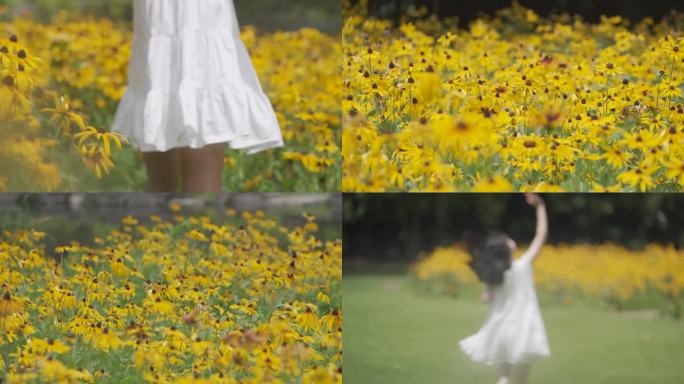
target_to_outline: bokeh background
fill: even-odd
[[[474,364],[459,350],[458,341],[476,332],[486,317],[488,305],[480,301],[482,286],[467,265],[469,258],[461,242],[465,230],[506,232],[520,245],[516,257],[523,252],[534,237],[536,220],[534,209],[527,205],[522,194],[459,194],[345,194],[343,199],[344,267],[343,291],[345,319],[345,379],[352,383],[371,382],[413,383],[420,382],[496,382],[499,368]],[[678,345],[684,342],[684,244],[681,229],[684,223],[684,196],[677,194],[544,194],[549,218],[549,238],[534,266],[536,285],[552,353],[551,358],[532,365],[529,383],[575,383],[579,371],[585,383],[661,382],[673,384],[684,380],[684,372],[678,363],[684,356]]]
[[[631,0],[520,0],[518,2],[525,7],[534,9],[537,13],[546,16],[559,13],[579,14],[589,21],[597,21],[601,15],[610,15],[619,14],[634,21],[638,21],[646,17],[660,18],[667,15],[673,10],[684,10],[684,1],[680,0],[653,1]],[[375,16],[398,20],[401,15],[411,8],[415,9],[426,7],[431,13],[442,17],[455,16],[465,25],[482,14],[491,14],[500,9],[511,6],[512,0],[490,0],[468,1],[446,0],[368,0],[370,12]]]
[[[435,247],[451,245],[462,240],[462,234],[467,230],[487,231],[498,230],[508,234],[521,244],[529,243],[534,235],[535,213],[526,205],[522,194],[346,194],[344,201],[344,252],[346,265],[353,269],[354,263],[366,262],[378,264],[390,262],[405,266],[413,262],[421,252],[429,252]],[[592,243],[617,242],[629,249],[638,250],[650,243],[672,244],[684,248],[684,198],[678,194],[619,194],[607,196],[603,194],[544,194],[550,219],[549,243]]]
[[[266,30],[294,30],[304,27],[312,27],[331,34],[339,33],[341,26],[341,2],[336,0],[301,0],[293,1],[271,0],[234,0],[239,19],[242,24],[257,25]],[[7,14],[11,16],[30,11],[42,20],[49,20],[50,16],[61,10],[72,10],[120,20],[130,20],[132,16],[132,6],[133,0],[6,0],[9,9]]]
[[[45,243],[48,249],[75,241],[90,245],[93,239],[119,227],[122,219],[133,215],[141,224],[151,224],[150,215],[156,215],[166,219],[172,219],[175,213],[168,207],[175,204],[184,215],[206,215],[216,223],[231,222],[236,220],[226,214],[230,208],[238,212],[261,210],[289,228],[306,224],[302,211],[315,215],[319,224],[318,236],[323,240],[341,239],[341,212],[342,200],[340,194],[316,193],[306,194],[255,193],[187,194],[143,193],[100,193],[94,194],[72,193],[0,193],[0,231],[33,228],[46,233]]]

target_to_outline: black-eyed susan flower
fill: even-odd
[[[486,177],[481,179],[474,185],[473,190],[475,192],[509,192],[513,189],[511,184],[504,177],[500,176],[492,176],[490,177]]]
[[[93,144],[89,144],[78,147],[79,152],[86,167],[92,170],[97,178],[102,178],[104,175],[109,174],[114,166],[114,164],[110,156],[101,148],[97,145]]]
[[[17,299],[12,296],[9,292],[5,292],[0,300],[0,316],[5,317],[14,314],[19,314],[23,312],[23,304]]]
[[[633,187],[637,188],[640,192],[644,192],[655,184],[654,183],[653,176],[657,169],[653,165],[642,163],[633,168],[623,172],[618,175],[618,181],[619,181]]]
[[[306,305],[298,315],[298,321],[297,319],[298,324],[302,329],[307,330],[317,330],[319,326],[319,321],[315,311],[316,311],[316,307],[311,305]]]
[[[407,191],[474,190],[477,184],[490,177],[503,177],[514,190],[535,188],[556,189],[568,184],[587,190],[593,187],[596,175],[600,174],[607,185],[628,190],[634,188],[625,174],[637,168],[637,162],[644,159],[657,168],[651,183],[640,183],[640,188],[669,190],[672,186],[662,175],[668,171],[664,158],[681,158],[682,141],[668,138],[670,127],[683,119],[678,104],[681,94],[680,35],[671,25],[646,21],[632,28],[619,17],[604,17],[598,24],[570,23],[571,17],[547,20],[517,5],[492,19],[479,19],[463,30],[433,18],[430,22],[405,23],[395,27],[387,20],[375,20],[368,25],[360,14],[348,13],[343,30],[345,60],[343,79],[348,103],[354,103],[352,116],[344,121],[343,146],[343,189],[349,191]],[[383,76],[394,81],[395,88],[382,100],[367,97],[369,84]],[[374,54],[386,59],[380,65],[367,59],[362,50],[372,45]],[[523,32],[509,24],[529,27],[535,34]],[[620,157],[613,149],[621,148]],[[459,177],[447,177],[448,172]]]
[[[159,217],[150,224],[133,217],[123,218],[123,227],[131,230],[113,230],[88,247],[75,243],[58,247],[54,252],[64,256],[58,270],[42,244],[46,235],[32,230],[0,233],[0,260],[12,264],[0,273],[0,279],[18,282],[11,290],[40,292],[34,301],[22,304],[22,311],[16,312],[14,295],[9,296],[6,316],[0,316],[0,340],[18,344],[20,353],[10,355],[7,368],[16,374],[11,380],[35,380],[36,376],[19,375],[24,370],[46,377],[72,377],[72,381],[115,379],[118,373],[107,366],[98,365],[81,371],[65,368],[63,357],[97,350],[103,362],[137,370],[141,376],[156,382],[175,382],[196,372],[212,378],[240,376],[258,382],[267,374],[302,381],[323,363],[334,374],[341,365],[341,309],[334,310],[318,319],[318,308],[340,308],[339,293],[332,291],[332,282],[341,280],[341,243],[316,241],[314,234],[318,229],[314,215],[304,214],[305,224],[294,228],[284,227],[258,210],[253,213],[245,212],[234,218],[241,224],[216,223],[207,217],[181,217],[167,221]],[[186,235],[192,231],[203,233],[211,242],[199,242]],[[209,251],[211,244],[221,244],[227,251],[221,255]],[[8,246],[17,257],[5,260],[1,257]],[[44,364],[43,358],[60,364]]]
[[[616,169],[622,169],[628,162],[632,157],[632,155],[629,151],[622,147],[617,145],[612,146],[604,149],[605,152],[602,156],[606,161],[609,165]]]
[[[86,141],[94,140],[97,145],[102,148],[102,152],[107,156],[111,155],[111,146],[113,144],[120,149],[122,148],[122,142],[127,141],[119,132],[109,132],[102,129],[98,129],[91,126],[87,126],[79,132],[74,135],[75,139],[77,139],[79,145],[83,146]]]
[[[86,128],[85,121],[82,115],[76,112],[71,109],[70,101],[68,97],[65,96],[54,99],[54,107],[50,108],[45,108],[40,111],[51,114],[50,121],[55,124],[56,124],[59,130],[70,135],[74,126],[81,130],[85,130]]]

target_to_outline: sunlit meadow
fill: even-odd
[[[28,17],[19,17],[0,23],[0,148],[0,191],[108,190],[127,191],[144,189],[146,184],[143,162],[120,135],[108,132],[116,109],[125,89],[132,34],[129,25],[74,13],[55,14],[50,23],[43,24]],[[341,162],[339,151],[341,140],[339,62],[341,47],[338,39],[313,29],[303,29],[293,32],[259,33],[256,28],[247,26],[242,30],[242,38],[249,50],[265,91],[274,105],[286,143],[286,148],[250,157],[238,151],[227,151],[223,188],[235,191],[251,190],[270,191],[339,191]]]
[[[1,381],[13,383],[82,383],[342,383],[341,244],[339,240],[323,242],[316,238],[318,227],[314,216],[305,214],[305,224],[289,229],[259,211],[239,214],[229,209],[230,223],[218,224],[204,216],[184,216],[177,212],[170,221],[153,215],[145,226],[134,217],[126,217],[119,228],[97,238],[88,246],[73,242],[53,249],[44,247],[45,234],[33,229],[6,231],[0,235],[0,361]]]
[[[658,310],[665,316],[676,318],[684,318],[684,252],[671,246],[650,245],[639,251],[631,251],[614,244],[597,245],[546,245],[535,263],[535,282],[545,298],[551,298],[556,304],[567,305],[587,299],[618,310],[633,307]],[[436,293],[455,295],[464,287],[481,285],[468,264],[470,257],[466,251],[458,247],[437,248],[413,265],[412,273],[425,287]]]
[[[684,14],[673,15],[660,22],[646,18],[634,26],[620,16],[604,17],[595,25],[576,17],[563,14],[547,20],[514,2],[512,7],[457,29],[455,20],[439,20],[420,11],[404,17],[401,26],[393,27],[391,22],[368,17],[363,0],[355,7],[348,6],[343,31],[344,78],[343,191],[680,191],[684,185],[684,104],[682,81],[684,73]]]

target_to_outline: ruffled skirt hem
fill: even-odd
[[[550,357],[550,353],[547,347],[540,346],[540,347],[512,355],[510,354],[497,353],[497,351],[488,351],[483,349],[477,339],[476,334],[459,342],[459,346],[462,352],[466,354],[472,361],[486,365],[511,364],[521,364],[530,363]]]
[[[209,90],[203,89],[182,89],[175,94],[158,88],[145,91],[129,89],[122,99],[111,130],[125,135],[132,147],[142,152],[163,152],[177,148],[200,148],[213,144],[226,142],[231,148],[244,150],[250,155],[266,150],[284,146],[278,123],[270,103],[264,94],[252,92],[248,88],[240,90],[233,85],[222,85]]]
[[[175,149],[185,148],[198,149],[211,145],[216,144],[226,143],[230,149],[240,150],[244,150],[248,155],[252,155],[272,149],[283,147],[283,140],[275,139],[264,141],[257,141],[249,139],[244,140],[226,135],[227,136],[205,137],[201,140],[182,142],[175,142],[162,147],[151,144],[139,144],[134,140],[129,139],[129,144],[138,151],[143,153],[156,152],[166,152]]]

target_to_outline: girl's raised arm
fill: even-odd
[[[525,195],[527,203],[536,209],[536,216],[537,220],[535,237],[525,255],[527,257],[534,261],[546,240],[548,233],[548,228],[547,215],[545,205],[542,199],[539,195],[529,193]]]

